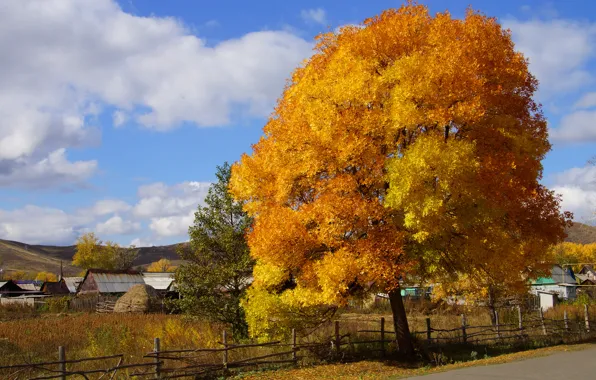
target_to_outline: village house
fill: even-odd
[[[14,281],[10,280],[6,281],[0,282],[0,298],[10,297],[14,297],[22,295],[28,291],[26,290],[25,290],[18,286]]]
[[[533,281],[530,286],[530,292],[540,298],[539,299],[541,309],[546,310],[552,307],[560,300],[572,300],[576,299],[577,280],[571,266],[562,267],[559,265],[554,265],[551,270],[551,276],[539,278]]]
[[[66,284],[65,280],[61,278],[57,281],[53,282],[46,282],[42,285],[41,290],[44,294],[48,295],[61,296],[69,295],[70,293],[68,286]]]
[[[76,294],[79,284],[83,281],[84,277],[64,277],[64,279],[65,283],[69,290],[70,294]]]
[[[139,284],[145,284],[143,276],[140,272],[132,270],[112,270],[88,269],[77,290],[77,294],[82,295],[94,294],[103,295],[113,295],[124,294],[133,286]]]
[[[43,281],[33,280],[18,280],[14,282],[21,288],[21,289],[31,291],[40,291],[43,284]]]
[[[170,272],[143,272],[142,274],[145,284],[149,285],[155,289],[162,296],[175,291],[174,277],[174,273]]]

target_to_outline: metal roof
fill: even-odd
[[[142,272],[143,279],[145,284],[152,286],[155,290],[168,290],[174,279],[174,273],[168,272],[161,273],[151,272]]]
[[[133,286],[139,284],[145,284],[143,277],[140,273],[136,274],[122,273],[109,273],[93,272],[92,274],[97,286],[97,290],[101,293],[125,293]]]
[[[63,278],[71,294],[72,293],[76,293],[77,291],[78,285],[83,281],[83,277],[65,277]]]
[[[31,291],[39,291],[41,288],[42,287],[38,285],[33,283],[19,283],[18,285],[21,289]]]

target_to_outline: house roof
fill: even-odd
[[[63,278],[71,294],[72,293],[76,293],[77,291],[78,285],[82,282],[84,278],[82,277],[67,277]]]
[[[174,273],[168,272],[142,272],[143,279],[145,284],[152,286],[155,290],[164,290],[162,291],[168,290],[173,282],[174,278]]]
[[[98,290],[101,293],[125,293],[133,286],[139,284],[146,284],[140,272],[134,271],[116,271],[94,270],[91,269],[87,271],[84,281],[85,281],[90,273],[92,273],[94,279]]]
[[[42,287],[38,285],[33,283],[17,283],[17,284],[21,289],[31,291],[39,291],[41,288]]]
[[[7,292],[16,292],[24,290],[18,286],[14,281],[10,280],[6,281],[0,282],[0,292],[6,293]]]
[[[53,294],[69,294],[70,292],[64,280],[59,280],[61,281],[53,282],[45,282],[42,287],[41,289],[44,293]]]
[[[533,281],[532,284],[533,286],[540,285],[552,285],[569,286],[576,285],[577,281],[575,276],[571,267],[562,268],[562,267],[558,265],[554,265],[551,270],[551,277],[543,277]]]
[[[553,280],[557,283],[575,284],[577,282],[575,276],[571,267],[567,267],[563,268],[558,265],[554,265],[551,271],[551,276]]]
[[[551,278],[547,277],[547,278],[542,277],[540,278],[539,278],[533,282],[533,285],[543,285],[556,284],[554,280]]]

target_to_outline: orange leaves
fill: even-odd
[[[265,135],[232,171],[231,192],[246,203],[246,208],[257,220],[249,239],[252,255],[264,266],[271,265],[275,275],[267,276],[264,270],[254,273],[257,288],[260,276],[269,278],[262,284],[293,282],[279,297],[290,304],[339,303],[350,295],[349,283],[392,289],[401,275],[416,276],[458,271],[480,273],[489,262],[496,273],[516,273],[540,257],[541,250],[562,237],[565,218],[559,214],[558,200],[537,182],[543,172],[540,161],[550,148],[545,121],[537,104],[531,99],[538,83],[528,71],[526,59],[515,50],[509,34],[494,20],[469,10],[464,20],[454,20],[448,12],[430,16],[426,7],[411,2],[395,10],[388,10],[358,26],[319,36],[315,55],[293,75],[264,130]]]

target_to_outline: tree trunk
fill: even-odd
[[[402,299],[400,286],[389,293],[389,298],[393,316],[394,331],[395,331],[398,347],[398,352],[407,355],[412,355],[414,352],[413,344],[410,333],[404,304]]]
[[[487,306],[489,310],[491,320],[491,324],[495,327],[497,322],[496,319],[496,311],[495,298],[493,292],[492,286],[489,285],[488,294],[488,299]]]

